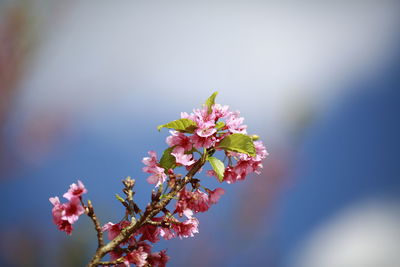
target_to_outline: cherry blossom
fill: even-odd
[[[164,227],[163,226],[160,230],[160,236],[162,236],[165,240],[169,240],[175,238],[176,236],[176,235],[173,231],[172,229]]]
[[[214,146],[218,139],[217,138],[213,136],[207,137],[202,137],[196,134],[190,136],[190,139],[193,144],[194,147],[198,149],[201,148],[209,148],[213,146]]]
[[[137,235],[141,234],[142,235],[140,239],[140,241],[148,240],[149,241],[153,243],[157,243],[159,241],[160,229],[160,228],[154,225],[148,224],[147,224],[139,228],[135,234]]]
[[[189,166],[195,163],[195,161],[193,158],[192,154],[185,154],[184,152],[184,148],[182,147],[177,147],[175,148],[174,148],[172,153],[170,154],[173,155],[176,159],[176,163],[185,166]]]
[[[64,231],[69,235],[71,235],[73,229],[72,225],[68,220],[62,219],[64,211],[64,207],[60,202],[58,197],[54,197],[49,199],[50,201],[53,205],[52,213],[54,225],[55,223],[60,231]]]
[[[166,254],[166,250],[161,250],[160,252],[152,253],[148,256],[148,262],[151,266],[158,267],[165,267],[167,262],[169,261],[170,257]]]
[[[194,234],[199,232],[198,229],[199,222],[196,218],[192,217],[192,218],[180,223],[173,224],[173,228],[174,230],[181,239],[183,238],[192,237],[194,236]]]
[[[208,122],[200,122],[196,131],[196,134],[201,137],[208,137],[212,135],[217,131],[215,128],[215,123],[210,121],[206,121]]]
[[[147,181],[151,184],[156,184],[156,187],[165,182],[167,176],[164,171],[165,171],[164,168],[160,167],[157,162],[157,155],[155,151],[150,151],[147,153],[151,156],[143,158],[142,162],[146,165],[148,166],[144,167],[143,166],[143,171],[152,174],[152,175],[147,178]]]
[[[80,197],[82,194],[87,193],[87,190],[83,184],[79,179],[77,184],[74,183],[70,185],[70,189],[63,195],[63,197],[69,200],[74,197]]]
[[[203,212],[207,211],[210,207],[211,204],[209,200],[209,196],[204,192],[198,189],[193,192],[188,191],[184,188],[179,194],[179,199],[176,204],[176,207],[175,212],[179,214],[181,216],[184,214],[188,214],[188,210],[190,210],[197,213],[198,212]],[[188,216],[186,217],[190,217],[192,216]]]
[[[48,200],[53,204],[52,215],[54,224],[56,224],[59,230],[64,231],[69,235],[71,234],[73,229],[72,224],[76,222],[79,218],[79,216],[86,212],[81,204],[80,199],[81,195],[87,192],[82,182],[78,180],[78,185],[74,183],[70,185],[68,192],[64,194],[64,197],[70,201],[65,203],[61,203],[58,197],[53,197]]]
[[[190,140],[189,137],[184,134],[177,131],[170,130],[171,136],[168,136],[166,140],[167,144],[171,147],[181,147],[185,150],[183,151],[187,151],[191,150],[193,145]]]
[[[225,192],[225,190],[221,188],[216,188],[216,189],[212,191],[210,190],[208,190],[209,198],[209,203],[212,204],[216,204],[220,198]]]
[[[126,266],[130,266],[130,263],[132,263],[136,265],[138,267],[142,267],[146,265],[147,263],[146,258],[147,260],[148,253],[146,253],[143,249],[143,247],[139,247],[138,249],[134,250],[126,255],[125,258],[125,262],[124,262]]]
[[[122,221],[122,222],[115,224],[111,222],[109,222],[103,226],[101,230],[104,232],[108,231],[108,238],[109,240],[113,240],[115,237],[119,235],[122,230],[123,229],[130,224],[128,221]]]
[[[63,206],[62,217],[60,217],[64,220],[66,220],[71,224],[72,224],[78,220],[80,215],[82,215],[85,211],[80,202],[79,198],[76,197],[72,197],[70,201],[62,205]]]

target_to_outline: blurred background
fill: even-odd
[[[223,185],[227,193],[207,214],[199,214],[200,232],[195,238],[160,242],[156,249],[168,248],[171,266],[367,267],[400,267],[400,187],[398,153],[400,149],[400,72],[400,1],[121,1],[1,0],[0,5],[0,229],[0,266],[84,266],[95,250],[95,233],[89,220],[82,216],[70,238],[52,224],[49,197],[63,194],[71,183],[79,179],[85,184],[102,223],[121,220],[123,209],[113,196],[121,190],[121,180],[130,175],[137,180],[137,200],[142,206],[147,203],[152,186],[146,183],[141,160],[152,148],[160,154],[164,149],[167,131],[157,132],[156,125],[176,119],[181,111],[189,111],[200,106],[213,91],[219,90],[217,101],[243,113],[249,132],[260,134],[270,154],[264,163],[263,174],[232,185]],[[219,186],[215,179],[204,177],[211,186]]]

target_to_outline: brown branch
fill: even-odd
[[[98,250],[102,247],[104,246],[103,233],[101,228],[100,223],[95,213],[94,214],[94,209],[90,200],[88,200],[87,214],[91,219],[93,222],[95,226],[95,229],[97,233],[98,245]]]
[[[111,261],[102,261],[98,263],[98,265],[107,266],[116,265],[124,262],[124,257],[120,257],[122,258],[118,258],[117,260]]]
[[[156,226],[170,227],[171,224],[168,222],[162,221],[158,222],[154,221],[148,221],[144,224],[148,224]]]
[[[149,221],[169,204],[172,198],[164,198],[156,202],[152,202],[146,209],[144,213],[136,223],[132,222],[131,224],[121,231],[121,233],[111,241],[105,245],[98,248],[95,254],[87,266],[90,267],[94,267],[99,265],[102,258],[108,253],[114,250],[117,246],[131,237],[134,232]],[[169,191],[168,195],[173,197],[189,183],[193,177],[201,168],[205,164],[208,152],[206,151],[202,156],[194,165],[183,179],[176,183],[174,187]]]

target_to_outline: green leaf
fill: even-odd
[[[255,156],[256,154],[255,148],[253,142],[253,140],[248,135],[235,133],[231,135],[227,136],[219,143],[218,147],[223,149],[226,150],[247,154],[251,156]]]
[[[222,181],[224,176],[225,168],[224,164],[222,161],[215,157],[208,157],[207,159],[210,163],[213,169],[217,175],[218,178],[221,183]]]
[[[215,129],[219,129],[218,130],[223,128],[224,126],[225,128],[225,123],[222,121],[218,121],[220,122],[217,122],[215,126],[217,128]]]
[[[208,110],[208,114],[211,114],[212,112],[212,105],[216,104],[215,103],[215,99],[218,93],[219,92],[215,92],[206,100],[205,105],[207,106]]]
[[[186,118],[182,118],[184,119],[180,119],[167,123],[168,124],[159,125],[157,128],[159,132],[162,128],[167,128],[174,129],[181,132],[192,133],[193,133],[197,126],[196,122]]]
[[[120,201],[122,203],[126,201],[122,198],[122,197],[117,194],[115,194],[116,199]]]
[[[176,167],[176,159],[171,153],[174,147],[168,147],[164,152],[161,158],[159,163],[161,167],[165,169],[165,172],[172,168],[172,169]]]

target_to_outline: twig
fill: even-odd
[[[106,266],[110,266],[119,264],[124,262],[124,257],[120,257],[122,258],[118,258],[117,260],[111,261],[102,261],[97,264],[99,265]]]
[[[148,224],[156,226],[160,226],[169,227],[171,224],[168,222],[162,221],[158,222],[154,221],[147,221],[146,224]]]
[[[98,244],[98,250],[102,247],[104,246],[103,233],[100,224],[96,215],[94,211],[94,209],[90,200],[88,200],[87,214],[91,219],[93,222],[94,223],[97,234]]]

